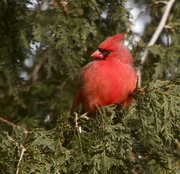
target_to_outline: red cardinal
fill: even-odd
[[[82,104],[82,113],[88,112],[88,114],[96,114],[96,106],[104,106],[112,104],[118,104],[116,105],[122,104],[123,108],[127,107],[131,103],[133,99],[130,95],[136,87],[137,80],[137,76],[135,71],[133,67],[133,62],[131,54],[127,48],[120,42],[123,38],[124,34],[116,34],[106,40],[100,44],[98,48],[91,56],[98,59],[89,63],[81,70],[80,77],[80,84],[75,96],[71,110],[71,116],[77,110],[81,102]]]

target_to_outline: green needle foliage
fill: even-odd
[[[14,127],[12,136],[5,132],[1,135],[1,173],[12,173],[16,170],[24,148],[25,150],[19,169],[20,173],[74,173],[131,173],[135,172],[142,173],[144,172],[149,173],[176,173],[180,170],[179,163],[180,144],[179,143],[180,121],[180,111],[179,107],[180,93],[176,94],[180,89],[180,76],[167,81],[163,81],[156,83],[149,83],[143,90],[136,88],[135,101],[127,110],[116,111],[116,105],[101,107],[102,114],[97,113],[94,118],[83,115],[76,116],[76,120],[66,112],[58,117],[58,126],[52,130],[46,131],[39,129],[34,129],[26,133],[24,128]],[[81,131],[77,128],[81,127]]]
[[[171,10],[165,26],[155,45],[147,47],[166,9],[166,3],[154,0],[130,1],[135,7],[150,6],[138,17],[145,20],[148,15],[151,20],[144,22],[145,28],[142,33],[136,33],[128,29],[134,24],[130,22],[130,9],[125,8],[126,0],[108,0],[104,1],[100,0],[85,1],[79,0],[46,0],[42,1],[38,0],[33,1],[25,0],[5,0],[0,2],[0,173],[7,174],[47,173],[56,174],[86,173],[93,174],[112,174],[116,173],[129,174],[145,173],[162,174],[167,173],[176,174],[180,173],[180,53],[180,1],[175,1]],[[73,98],[78,85],[78,75],[81,68],[90,61],[89,57],[97,48],[100,43],[110,36],[129,30],[124,40],[131,52],[137,69],[146,48],[149,53],[145,63],[141,65],[142,87],[137,87],[133,93],[134,101],[129,107],[124,110],[115,105],[100,107],[102,113],[97,112],[96,116],[90,117],[78,113],[73,118],[69,113]],[[137,36],[141,39],[136,41]]]

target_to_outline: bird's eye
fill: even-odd
[[[107,53],[110,53],[112,51],[108,50],[107,49]]]
[[[98,48],[98,49],[103,55],[103,59],[105,59],[111,52],[111,50],[109,50]]]
[[[107,53],[105,54],[112,52],[109,50],[98,48],[98,50],[102,53]]]

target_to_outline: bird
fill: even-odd
[[[95,58],[95,60],[89,63],[83,67],[80,73],[80,83],[75,95],[71,109],[71,116],[78,110],[80,104],[82,103],[82,109],[81,114],[86,113],[89,115],[95,115],[98,107],[105,106],[113,104],[120,105],[125,109],[133,100],[132,94],[137,85],[137,75],[134,66],[132,56],[129,50],[125,46],[122,42],[122,40],[124,37],[125,33],[119,33],[107,39],[100,44],[98,48],[91,56]]]

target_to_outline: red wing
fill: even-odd
[[[76,112],[81,102],[81,96],[80,89],[78,88],[75,96],[74,99],[71,110],[71,115],[74,115],[74,112]]]

